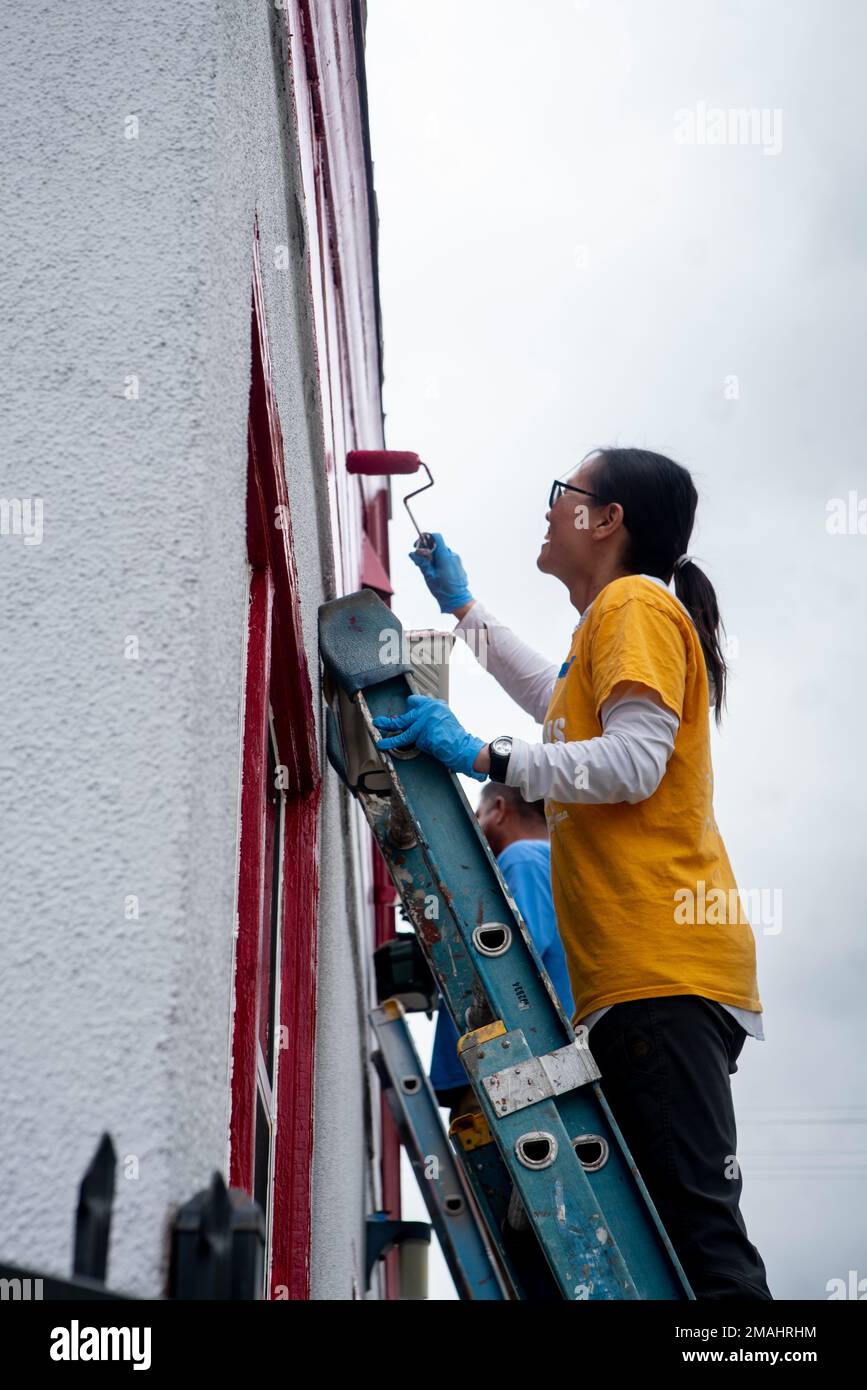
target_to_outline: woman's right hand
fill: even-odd
[[[438,602],[442,613],[455,613],[459,609],[466,609],[475,599],[469,590],[467,576],[459,555],[448,548],[440,533],[431,533],[434,546],[432,554],[421,553],[417,550],[409,553],[409,558],[418,566],[431,593]]]

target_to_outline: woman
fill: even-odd
[[[544,727],[541,745],[501,736],[489,743],[465,731],[444,701],[411,695],[405,715],[375,721],[390,734],[380,748],[418,746],[459,772],[516,786],[528,801],[544,797],[551,844],[552,892],[576,1005],[572,1024],[586,1024],[603,1090],[698,1299],[771,1299],[761,1256],[749,1240],[739,1206],[742,1185],[736,1157],[736,1129],[730,1079],[747,1034],[763,1038],[754,941],[713,814],[709,703],[721,720],[726,678],[716,597],[709,580],[686,553],[698,498],[689,472],[664,456],[638,449],[604,449],[585,457],[567,483],[554,483],[537,567],[562,581],[581,617],[562,665],[551,665],[502,626],[470,593],[461,561],[437,535],[432,554],[412,554],[442,611],[459,617],[458,632],[486,628],[486,666],[507,692]]]

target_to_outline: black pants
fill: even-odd
[[[718,1003],[698,996],[682,995],[621,1002],[612,1006],[589,1030],[589,1048],[601,1072],[600,1086],[665,1227],[697,1299],[772,1299],[761,1255],[749,1240],[739,1206],[742,1183],[736,1158],[736,1126],[730,1079],[747,1035],[742,1026]]]

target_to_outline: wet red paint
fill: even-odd
[[[246,683],[230,1143],[230,1183],[252,1194],[254,1182],[255,1125],[262,949],[268,906],[264,900],[268,710],[272,712],[279,760],[284,769],[283,881],[279,1010],[276,1020],[281,1039],[276,1082],[276,1107],[280,1117],[274,1148],[271,1294],[304,1301],[310,1294],[310,1213],[313,1142],[313,1072],[316,988],[316,931],[318,896],[317,827],[320,786],[312,693],[303,639],[281,431],[271,373],[256,228],[253,259],[252,358],[248,443],[248,555],[252,567]]]

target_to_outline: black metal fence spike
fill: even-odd
[[[115,1185],[116,1153],[109,1132],[104,1132],[80,1185],[76,1221],[73,1263],[73,1275],[105,1282],[107,1271],[109,1238]]]
[[[209,1247],[210,1259],[211,1291],[208,1296],[214,1299],[228,1299],[231,1295],[232,1252],[233,1237],[232,1218],[232,1203],[224,1180],[219,1172],[215,1170],[202,1211],[202,1239]]]

